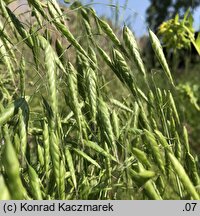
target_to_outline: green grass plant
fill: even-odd
[[[0,16],[2,24],[0,39],[0,64],[1,75],[0,88],[1,92],[0,103],[0,199],[63,199],[153,199],[157,200],[168,199],[199,199],[199,171],[195,154],[191,151],[188,135],[187,127],[183,127],[184,120],[179,110],[179,104],[175,98],[179,90],[173,78],[157,36],[149,29],[149,34],[155,55],[162,67],[163,79],[167,84],[162,89],[152,74],[146,68],[135,38],[130,29],[125,24],[121,36],[117,35],[108,22],[97,16],[93,9],[81,6],[75,9],[71,8],[61,8],[55,0],[46,1],[28,0],[30,13],[18,17],[2,0],[0,6]],[[69,17],[76,18],[84,24],[76,33],[70,30]],[[121,84],[109,88],[109,77]],[[114,89],[117,95],[113,93]]]

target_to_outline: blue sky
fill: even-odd
[[[131,26],[134,31],[136,35],[136,36],[140,36],[146,33],[146,26],[147,26],[145,22],[145,13],[146,9],[149,5],[149,0],[129,0],[128,3],[126,11],[123,11],[123,8],[121,8],[119,16],[120,15],[122,25],[125,21],[126,24]],[[106,13],[112,16],[113,15],[111,11],[112,10],[110,6],[109,5],[110,1],[108,0],[95,0],[92,2],[96,3],[100,2],[104,4],[94,4],[94,7],[99,14],[102,15],[105,13]],[[125,0],[119,0],[119,5],[123,7],[125,3]],[[113,3],[118,2],[115,0],[113,0]]]
[[[126,24],[131,26],[137,37],[139,37],[147,33],[147,25],[145,22],[145,12],[148,6],[150,1],[148,0],[129,0],[128,3],[127,10],[126,10],[123,15],[123,10],[120,11],[122,25],[125,21]],[[113,15],[111,11],[112,6],[111,8],[109,5],[111,1],[109,0],[93,0],[92,2],[94,3],[93,6],[99,15],[103,15],[112,16],[113,19]],[[194,14],[194,17],[195,21],[194,26],[196,30],[199,30],[200,22],[200,7],[198,8],[197,8]],[[123,6],[126,0],[118,0],[120,6]],[[92,1],[90,0],[85,0],[82,2],[86,3],[90,3]],[[117,2],[117,0],[112,0],[113,3]]]

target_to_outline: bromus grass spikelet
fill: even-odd
[[[4,1],[0,1],[0,129],[0,199],[31,199],[44,200],[87,199],[91,200],[102,199],[139,199],[143,200],[153,199],[157,200],[174,199],[200,199],[200,194],[198,188],[200,183],[198,166],[199,162],[198,155],[191,147],[197,139],[193,134],[198,127],[198,123],[194,128],[193,118],[189,119],[189,115],[193,116],[197,109],[190,112],[181,102],[189,99],[192,105],[197,106],[198,100],[191,88],[183,87],[186,99],[180,97],[180,88],[174,88],[176,82],[174,82],[160,43],[155,33],[149,30],[150,41],[158,61],[161,65],[166,76],[157,77],[155,73],[148,74],[156,69],[146,64],[147,57],[143,56],[134,34],[125,24],[122,31],[113,27],[111,21],[98,17],[94,9],[84,6],[80,2],[76,1],[68,8],[54,0],[45,1],[33,0],[28,0],[28,11],[18,15],[17,11],[12,11],[10,6]],[[165,84],[167,76],[169,83]]]

